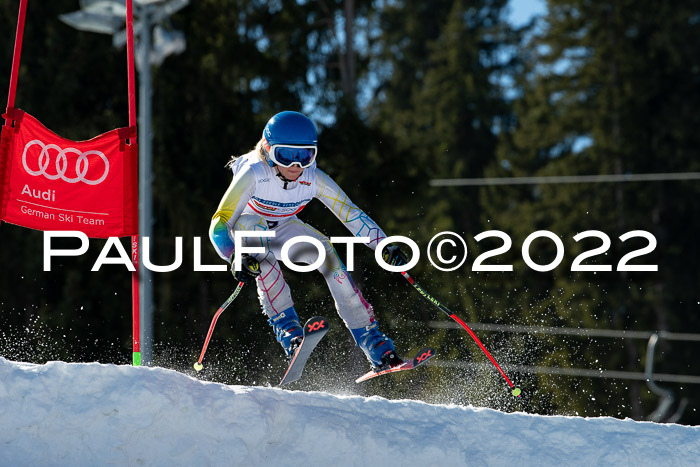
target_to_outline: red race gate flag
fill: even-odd
[[[127,64],[129,127],[111,131],[86,142],[76,142],[64,139],[47,129],[31,116],[15,108],[15,99],[28,0],[20,0],[11,74],[5,123],[0,134],[0,220],[36,229],[77,229],[92,237],[131,236],[132,246],[132,263],[135,269],[132,273],[133,353],[133,366],[141,365],[139,314],[139,265],[137,159],[133,30],[133,0],[126,0]],[[102,173],[98,167],[103,164]]]
[[[137,145],[127,144],[136,137],[136,127],[115,129],[87,141],[76,142],[60,137],[45,127],[36,119],[22,110],[10,108],[3,117],[12,121],[12,126],[3,126],[0,148],[0,219],[9,223],[40,230],[75,230],[84,232],[88,237],[104,238],[138,235],[138,210]]]

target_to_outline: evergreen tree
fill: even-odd
[[[411,273],[429,290],[466,319],[473,320],[489,313],[489,309],[483,307],[479,278],[469,273],[466,265],[453,272],[441,272],[430,266],[425,253],[430,239],[439,232],[452,231],[465,238],[475,235],[485,226],[480,219],[479,199],[457,188],[430,187],[430,179],[479,177],[495,155],[497,139],[494,129],[500,119],[508,117],[508,109],[495,79],[505,65],[499,58],[500,49],[510,40],[509,31],[500,19],[506,2],[495,1],[475,2],[453,1],[422,2],[421,1],[386,2],[379,18],[381,34],[377,42],[380,52],[373,62],[379,81],[375,94],[367,109],[371,125],[381,131],[381,143],[373,152],[373,157],[379,158],[382,177],[378,186],[383,194],[401,201],[384,205],[380,217],[389,220],[383,224],[388,234],[405,235],[418,243],[422,254],[421,262]],[[440,313],[408,286],[400,276],[384,282],[400,298],[400,304],[377,302],[381,306],[396,310],[396,323],[406,326],[400,340],[410,343],[427,340],[436,347],[441,358],[447,360],[482,362],[486,360],[464,331],[432,331],[426,324],[439,319]],[[431,387],[441,386],[448,380],[453,380],[461,401],[487,402],[467,387],[474,378],[465,369],[443,372],[436,370]]]
[[[514,103],[518,129],[502,138],[498,162],[488,171],[492,175],[510,176],[657,173],[695,170],[689,144],[696,139],[697,116],[685,103],[697,101],[697,93],[691,90],[697,77],[697,46],[687,39],[697,27],[693,18],[698,8],[682,5],[660,5],[654,2],[594,2],[567,0],[550,2],[546,21],[525,51],[533,58],[519,78],[523,95]],[[635,183],[607,183],[483,189],[492,201],[486,211],[512,234],[515,245],[533,230],[546,229],[560,234],[567,253],[565,261],[550,274],[521,272],[511,285],[519,290],[509,295],[509,304],[524,311],[524,322],[577,327],[680,331],[697,320],[680,310],[691,302],[688,284],[697,281],[697,276],[673,279],[688,252],[697,249],[682,223],[695,221],[690,207],[678,203],[678,197],[690,197],[698,188],[689,183],[665,182],[654,185]],[[626,407],[619,414],[639,418],[650,412],[657,396],[649,397],[639,382],[613,383],[594,381],[566,382],[549,377],[540,377],[540,387],[551,393],[555,409],[587,414],[610,413],[617,407]],[[645,343],[628,339],[604,343],[556,338],[537,355],[535,363],[551,366],[639,370]],[[566,272],[575,256],[600,245],[596,240],[573,241],[573,235],[586,230],[603,230],[613,242],[608,254],[588,260],[588,264],[611,264],[614,272],[623,254],[645,245],[644,240],[619,241],[620,234],[637,229],[649,230],[659,242],[655,252],[631,263],[659,264],[659,273],[612,272],[595,274]],[[552,252],[535,246],[544,264],[552,259]],[[520,262],[515,270],[528,271]]]

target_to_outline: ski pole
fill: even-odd
[[[245,283],[246,282],[240,281],[236,289],[226,301],[220,307],[215,314],[213,318],[200,355],[198,361],[194,365],[195,370],[199,372],[203,369],[202,361],[204,357],[206,351],[215,326],[217,321],[219,317],[237,296]]]
[[[521,389],[515,386],[511,381],[479,339],[469,326],[455,314],[425,291],[407,272],[401,272],[401,274],[420,294],[455,321],[467,331],[483,352],[490,360],[507,382],[512,390],[511,392],[514,396],[519,397],[521,393]]]

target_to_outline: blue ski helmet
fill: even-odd
[[[317,131],[315,126],[309,118],[299,112],[289,111],[283,111],[273,116],[267,123],[263,132],[263,137],[270,146],[277,144],[294,145],[317,145]]]

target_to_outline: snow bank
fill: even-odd
[[[583,465],[600,464],[653,465],[678,465],[696,462],[700,455],[700,427],[666,425],[609,418],[548,417],[458,406],[433,405],[416,401],[391,401],[376,397],[340,396],[316,392],[296,392],[273,388],[230,386],[201,381],[175,371],[157,368],[53,362],[43,365],[11,362],[0,357],[0,465],[272,465],[276,466],[321,465]]]

